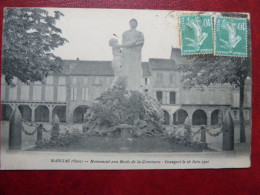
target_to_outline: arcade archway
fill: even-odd
[[[173,115],[173,124],[178,125],[182,124],[184,123],[186,118],[188,115],[188,114],[184,109],[180,109],[176,111]]]
[[[13,112],[13,110],[11,106],[7,104],[2,104],[1,107],[1,117],[3,121],[7,121],[10,120],[12,112]]]
[[[214,110],[211,114],[211,125],[218,125],[222,123],[223,118],[223,114],[221,110],[217,109],[218,110]]]
[[[170,125],[170,117],[169,113],[165,110],[163,110],[164,114],[164,123],[162,124],[166,125]]]
[[[84,115],[86,112],[88,108],[88,106],[83,105],[81,106],[80,106],[76,108],[75,109],[73,113],[73,122],[76,123],[82,123],[84,120]]]
[[[192,124],[195,125],[207,125],[207,117],[206,112],[200,109],[199,109],[195,111],[192,116]]]
[[[18,107],[20,111],[22,118],[27,121],[31,121],[32,115],[32,108],[31,110],[30,106],[26,105],[19,105]]]
[[[47,106],[41,105],[42,106],[38,106],[35,110],[35,122],[49,122],[49,110]]]
[[[61,122],[66,122],[66,106],[55,106],[52,112],[53,113],[52,116],[55,116],[56,113],[58,117],[60,121]]]

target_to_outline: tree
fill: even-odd
[[[226,84],[228,83],[234,85],[238,85],[240,93],[239,105],[240,127],[240,142],[246,142],[245,134],[245,130],[244,111],[243,113],[244,107],[244,89],[245,81],[249,73],[249,67],[250,63],[248,58],[232,57],[218,57],[212,56],[202,57],[198,56],[191,59],[188,64],[184,64],[179,67],[184,73],[182,77],[182,81],[184,85],[184,87],[189,88],[199,85],[203,87],[204,86],[219,84]]]
[[[56,22],[63,15],[60,11],[55,11],[52,17],[47,10],[37,8],[6,8],[4,14],[3,44],[2,59],[3,68],[2,69],[2,74],[4,74],[6,82],[11,86],[13,78],[16,77],[24,83],[28,84],[31,82],[40,81],[52,71],[57,72],[61,71],[62,67],[62,59],[52,53],[54,49],[64,44],[67,40],[59,35],[63,32],[55,26]]]

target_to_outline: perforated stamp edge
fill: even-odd
[[[181,50],[181,55],[186,56],[195,56],[199,55],[200,56],[213,55],[214,53],[214,18],[212,14],[207,13],[203,14],[193,13],[183,13],[179,15],[178,16],[178,25],[179,39],[179,43]],[[182,35],[181,31],[181,16],[210,16],[211,18],[212,35],[212,39],[213,43],[212,46],[213,44],[212,52],[199,53],[183,53]]]

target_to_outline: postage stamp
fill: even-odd
[[[215,32],[215,49],[214,53],[215,55],[224,56],[232,56],[243,57],[247,57],[247,22],[245,18],[240,18],[222,17],[218,17],[214,20],[216,21]]]
[[[184,55],[201,54],[213,54],[213,33],[212,16],[210,15],[182,15],[180,18],[181,38],[182,50],[182,54]]]

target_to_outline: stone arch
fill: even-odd
[[[168,112],[169,111],[163,110],[164,114],[164,123],[162,124],[166,125],[170,125],[170,116]]]
[[[35,122],[49,122],[49,111],[48,107],[44,105],[42,105],[38,106],[35,110]]]
[[[23,119],[27,121],[31,121],[32,115],[32,110],[30,106],[28,105],[19,105],[18,108],[20,112]]]
[[[9,121],[11,117],[13,110],[11,106],[7,104],[2,104],[1,107],[1,117],[3,121]]]
[[[211,114],[211,125],[217,125],[222,123],[223,117],[223,112],[221,110],[218,109],[214,110]]]
[[[187,111],[183,109],[178,109],[173,115],[173,124],[178,125],[182,124],[184,123],[186,118],[188,115]]]
[[[56,106],[55,106],[52,112],[52,116],[55,116],[56,113],[58,117],[60,121],[61,122],[66,122],[66,106],[64,105],[58,105]]]
[[[195,111],[194,112],[192,116],[192,124],[195,125],[207,125],[207,115],[205,111],[200,109],[199,109]]]
[[[81,105],[83,106],[79,106],[74,109],[73,116],[73,122],[76,123],[82,123],[84,120],[84,115],[89,107],[85,105]]]

